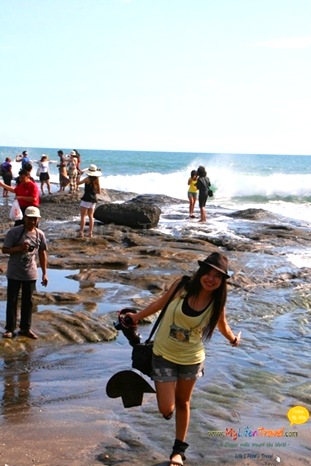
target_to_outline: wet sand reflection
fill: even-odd
[[[29,412],[31,405],[30,401],[31,371],[30,369],[31,353],[25,353],[25,354],[14,356],[3,354],[3,369],[1,372],[1,386],[2,392],[1,413],[5,418],[7,422],[14,421],[14,415],[17,414],[22,415],[24,421]]]

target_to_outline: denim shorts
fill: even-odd
[[[193,379],[195,380],[200,377],[204,376],[204,362],[190,365],[184,365],[178,364],[171,362],[160,356],[153,354],[152,359],[152,366],[153,368],[151,377],[153,381],[163,382],[167,382],[176,381],[179,379],[189,380]]]

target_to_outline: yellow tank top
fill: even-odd
[[[161,321],[155,336],[154,343],[153,352],[157,355],[177,364],[187,365],[201,363],[205,358],[205,352],[202,337],[202,332],[204,328],[208,323],[210,319],[213,306],[213,301],[208,307],[203,314],[193,317],[185,315],[182,310],[182,305],[185,297],[178,297],[170,303]]]
[[[191,179],[189,186],[188,192],[195,193],[197,193],[196,180]]]

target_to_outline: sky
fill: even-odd
[[[311,0],[0,0],[0,146],[39,147],[73,147],[84,149],[192,152],[290,154],[311,155],[310,119],[311,97]]]

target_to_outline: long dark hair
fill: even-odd
[[[220,286],[213,292],[213,308],[210,320],[206,326],[203,330],[203,339],[208,340],[211,338],[225,305],[227,297],[227,284],[225,275],[223,275],[222,281]],[[204,267],[200,267],[190,280],[185,286],[188,296],[198,296],[198,295],[202,288],[201,282],[200,281],[202,276],[207,274],[207,273],[214,268],[207,265],[204,265]]]
[[[99,178],[97,177],[92,176],[88,176],[89,181],[88,181],[91,186],[96,193],[100,193],[100,187]]]
[[[198,177],[206,177],[207,175],[207,174],[206,170],[204,166],[199,166],[197,170],[197,173]]]

